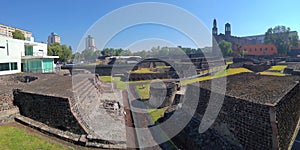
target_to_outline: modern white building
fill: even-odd
[[[0,37],[0,75],[12,74],[20,72],[53,72],[55,67],[54,63],[54,59],[60,57],[56,56],[47,56],[47,45],[43,43],[40,43],[32,41],[27,41]]]

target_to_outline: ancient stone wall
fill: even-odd
[[[65,131],[69,131],[76,134],[85,134],[85,132],[79,124],[76,119],[73,115],[70,109],[69,100],[66,98],[42,95],[35,94],[23,92],[19,90],[15,90],[14,93],[14,105],[18,106],[19,108],[21,116],[22,115],[43,123],[51,127],[52,127]]]
[[[175,97],[175,94],[177,90],[177,86],[175,83],[169,82],[164,82],[162,83],[158,82],[156,83],[152,83],[150,87],[150,103],[159,108],[167,107],[172,105]]]
[[[245,149],[273,149],[273,144],[272,140],[273,134],[272,127],[270,121],[270,117],[269,110],[271,106],[263,105],[244,100],[239,99],[234,97],[225,96],[224,102],[220,112],[217,118],[213,124],[210,129],[217,132],[214,136],[220,138],[219,136],[229,143],[229,145],[241,145]],[[211,91],[204,89],[200,89],[200,96],[199,101],[196,112],[194,115],[193,120],[197,120],[201,121],[209,102],[210,95]],[[199,138],[207,137],[206,135],[211,133],[199,134],[197,130],[184,130],[180,132],[190,132],[188,133],[183,133],[180,135],[188,135],[187,137],[183,137],[190,139],[187,141],[201,142],[203,140],[215,139],[212,137],[200,140]],[[187,91],[189,94],[184,95],[186,100],[190,99],[189,95],[192,95],[192,93],[197,92],[199,87],[193,85],[189,85]],[[199,126],[195,127],[195,123],[189,123],[186,128],[199,128]],[[185,146],[195,145],[191,143]],[[195,137],[198,133],[197,138]]]
[[[300,113],[300,109],[299,111],[300,105],[300,91],[299,84],[297,84],[291,91],[282,98],[276,106],[275,111],[276,109],[276,119],[278,123],[277,124],[278,131],[279,147],[284,149],[288,147],[292,139],[292,137],[295,131],[299,119]]]
[[[0,96],[0,125],[1,123],[5,123],[9,122],[14,121],[14,117],[19,113],[18,108],[13,105],[13,101],[12,94],[3,94],[1,95]]]

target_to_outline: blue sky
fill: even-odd
[[[0,10],[0,23],[32,31],[36,41],[41,41],[46,42],[48,36],[51,32],[55,32],[61,36],[61,43],[71,45],[75,51],[88,30],[95,22],[105,15],[121,7],[128,5],[147,1],[127,0],[74,0],[53,0],[49,1],[37,0],[28,0],[24,1],[14,0],[1,0],[2,6]],[[186,1],[182,0],[174,0],[166,1],[162,0],[152,2],[160,2],[175,5],[188,11],[199,19],[208,30],[211,31],[213,18],[217,18],[219,32],[224,33],[224,24],[228,22],[231,23],[232,31],[232,35],[241,36],[263,34],[269,27],[273,27],[277,25],[284,25],[289,27],[293,30],[300,31],[300,25],[299,8],[300,2],[297,0],[288,0],[284,1],[274,0],[253,0],[249,1],[235,0],[230,0],[226,1],[220,0],[190,0]],[[132,43],[150,39],[161,39],[167,41],[175,45],[189,46],[194,47],[193,42],[179,32],[171,28],[157,25],[142,25],[129,28],[119,33],[106,44],[106,47],[123,48],[129,47]],[[100,39],[101,35],[93,35],[97,43]],[[160,12],[163,16],[165,12]],[[117,19],[116,24],[120,23]],[[178,18],[179,22],[182,19]]]

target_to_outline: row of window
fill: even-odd
[[[258,50],[263,51],[263,49],[261,48]],[[274,50],[272,46],[271,51],[273,51]],[[252,48],[250,48],[250,52],[252,52]],[[268,49],[269,48],[265,48],[266,52]],[[257,51],[257,48],[253,49],[256,51]],[[246,47],[244,50],[245,51],[247,51]]]
[[[18,67],[17,62],[13,62],[9,63],[0,63],[0,71],[7,71],[14,70],[18,70]]]

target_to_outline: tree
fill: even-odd
[[[63,62],[65,62],[71,60],[72,56],[72,48],[70,46],[68,47],[65,45],[61,45],[58,43],[54,43],[48,46],[48,55],[51,56],[59,56],[59,60]]]
[[[232,45],[233,44],[224,40],[222,40],[219,44],[219,46],[224,57],[225,56],[232,56],[233,54]]]
[[[286,55],[290,50],[291,46],[297,46],[298,36],[296,35],[290,36],[290,29],[289,27],[281,26],[277,26],[273,28],[269,28],[265,34],[265,44],[273,44],[275,45],[277,49],[279,54],[284,55]]]
[[[59,53],[60,60],[64,62],[67,61],[71,60],[72,54],[72,48],[71,50],[69,46],[69,49],[66,45],[62,45],[61,47],[61,51]]]
[[[19,30],[15,30],[12,34],[14,39],[26,40],[25,39],[25,37],[23,33]]]
[[[54,43],[48,46],[48,54],[46,55],[53,56],[59,56],[59,52],[63,50],[62,49],[59,43]]]
[[[82,53],[81,53],[83,58],[84,58],[85,61],[90,62],[94,62],[98,57],[98,56],[93,50],[89,49],[84,49],[86,50],[82,51]]]

